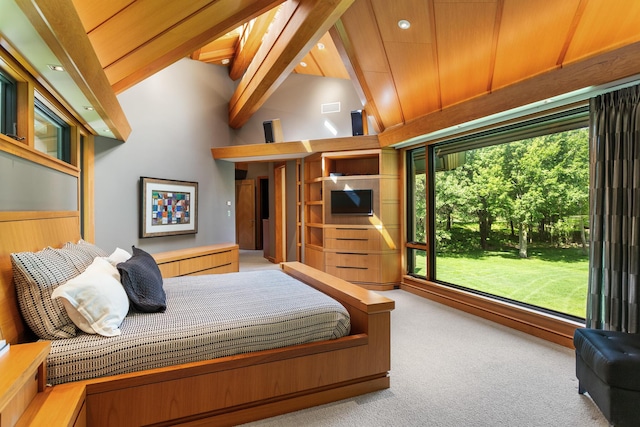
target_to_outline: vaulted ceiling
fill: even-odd
[[[640,37],[640,1],[632,0],[205,0],[177,1],[173,0],[72,0],[86,34],[113,91],[118,93],[176,61],[184,57],[227,66],[231,77],[239,83],[229,102],[229,125],[240,128],[292,72],[351,79],[376,130],[393,142],[412,137],[432,127],[447,124],[425,119],[445,110],[462,108],[496,93],[506,94],[492,109],[508,108],[511,103],[530,101],[578,88],[583,83],[562,73],[567,69],[596,75],[599,62],[622,62],[618,76],[602,75],[600,81],[640,72],[637,62]],[[509,87],[526,88],[527,96],[514,102],[507,96]],[[535,84],[544,86],[555,80],[556,87],[536,93]],[[404,30],[397,24],[406,19],[411,26]],[[18,0],[37,5],[48,0]],[[461,118],[473,118],[473,112],[466,112]]]

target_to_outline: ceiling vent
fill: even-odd
[[[321,104],[321,112],[322,114],[335,113],[339,113],[340,111],[340,102],[332,102],[334,103],[329,103]]]

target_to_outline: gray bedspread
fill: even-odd
[[[348,311],[337,301],[278,270],[258,271],[165,279],[164,288],[167,295],[167,311],[162,313],[144,313],[130,312],[121,325],[122,336],[106,337],[81,333],[74,338],[54,340],[47,362],[48,384],[55,384],[215,358],[317,341],[333,339],[350,334],[350,321]]]

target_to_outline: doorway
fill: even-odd
[[[286,183],[285,164],[279,164],[274,169],[274,178],[275,190],[274,199],[275,233],[274,237],[275,249],[274,259],[276,263],[287,261],[286,246]]]
[[[265,249],[265,245],[268,243],[268,239],[265,239],[265,233],[269,232],[268,228],[269,210],[269,181],[267,176],[260,176],[256,177],[257,183],[256,189],[257,193],[257,216],[256,245],[256,249]],[[266,221],[266,227],[265,228],[265,220]]]
[[[255,181],[252,179],[246,179],[244,180],[239,180],[235,182],[236,188],[236,241],[240,249],[256,250],[256,196]]]

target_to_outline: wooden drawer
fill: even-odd
[[[180,271],[179,262],[175,261],[177,262],[172,262],[160,264],[158,264],[162,277],[165,278],[178,276],[180,275]]]
[[[186,275],[200,271],[214,266],[214,255],[205,255],[207,256],[202,256],[183,260],[179,261],[180,269],[180,275]]]
[[[365,239],[338,238],[336,239],[325,239],[325,249],[335,249],[345,251],[368,251],[379,250],[379,242],[375,240]]]
[[[371,251],[392,250],[397,250],[399,242],[399,229],[395,228],[381,228],[383,229],[371,228],[327,227],[325,230],[325,248],[330,249],[353,250]]]
[[[379,282],[379,271],[376,266],[371,268],[365,267],[330,266],[326,266],[325,271],[330,274],[348,281],[358,283],[375,282]]]
[[[344,227],[325,227],[325,238],[334,239],[340,238],[349,239],[362,239],[367,240],[374,239],[378,239],[380,234],[378,230],[373,228],[366,228]]]
[[[219,266],[218,266],[204,270],[199,271],[191,274],[194,275],[218,274],[236,272],[238,271],[238,265],[234,263],[231,263]]]
[[[379,257],[370,255],[366,253],[333,252],[327,252],[325,255],[325,265],[329,266],[348,267],[368,268],[374,264],[378,264],[379,260]]]

